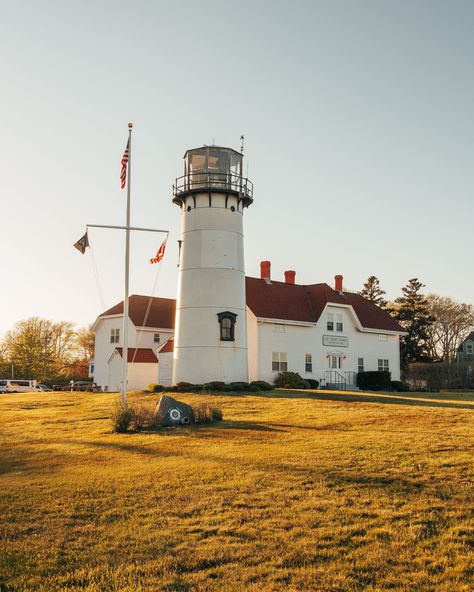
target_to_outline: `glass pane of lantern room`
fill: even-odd
[[[206,150],[201,150],[199,151],[194,151],[188,154],[185,173],[187,174],[189,173],[206,172]]]
[[[229,169],[228,155],[227,151],[212,148],[209,150],[208,161],[208,171],[215,173],[226,174]]]
[[[207,159],[207,152],[205,148],[193,151],[188,153],[186,161],[185,173],[189,189],[195,189],[206,185],[207,171],[206,173],[207,167],[206,163]]]
[[[209,178],[211,186],[217,188],[222,188],[226,186],[229,169],[229,164],[228,151],[221,149],[217,149],[210,146],[208,156],[208,170],[210,175]]]
[[[239,178],[242,174],[241,170],[242,166],[242,156],[235,153],[231,153],[231,171],[232,175],[239,176]]]

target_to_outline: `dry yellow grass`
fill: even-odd
[[[109,418],[116,398],[108,394],[56,393],[0,396],[0,517],[0,591],[97,591],[255,591],[408,592],[470,592],[474,589],[473,452],[474,398],[470,395],[440,395],[435,399],[417,395],[383,396],[279,391],[275,393],[232,396],[204,396],[224,411],[224,422],[215,425],[165,429],[154,432],[124,435],[111,433]],[[196,395],[179,395],[180,399],[194,404],[203,398]],[[133,395],[150,405],[160,395]]]

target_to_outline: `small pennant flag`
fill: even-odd
[[[85,253],[86,248],[90,247],[89,246],[88,236],[87,231],[86,232],[73,246],[77,249],[83,254]]]
[[[125,188],[126,183],[127,171],[127,165],[129,161],[129,142],[128,140],[121,162],[121,176],[120,174],[121,188]]]
[[[153,264],[158,263],[163,259],[165,251],[166,245],[166,239],[161,245],[155,256],[149,260],[150,264]]]

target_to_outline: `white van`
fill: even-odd
[[[6,393],[29,392],[36,392],[41,391],[41,388],[37,387],[37,380],[5,379],[0,379],[0,393]]]

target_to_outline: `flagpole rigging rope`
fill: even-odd
[[[150,312],[158,281],[161,269],[161,262],[159,265],[155,277],[151,293],[149,297],[146,311],[143,322],[143,327],[147,327],[146,326]],[[134,362],[143,337],[144,331],[141,331],[137,340],[137,342],[131,363],[133,364]]]
[[[89,241],[89,248],[94,275],[98,291],[101,304],[102,311],[105,311],[105,302],[101,285],[98,271],[93,250],[92,245]]]

